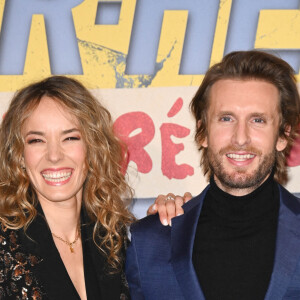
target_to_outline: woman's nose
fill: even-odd
[[[49,142],[47,146],[47,159],[52,162],[55,163],[59,161],[63,158],[63,151],[59,143],[53,142]]]

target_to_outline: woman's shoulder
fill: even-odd
[[[0,223],[0,299],[21,299],[25,294],[29,298],[34,296],[38,299],[41,299],[43,292],[32,271],[35,266],[42,260],[34,255],[27,253],[23,246],[22,248],[20,235],[22,235],[22,229],[18,230],[10,229],[1,222]]]
[[[4,249],[12,251],[14,251],[19,247],[18,242],[19,244],[19,230],[14,230],[9,228],[2,222],[0,222],[0,248],[3,252]]]

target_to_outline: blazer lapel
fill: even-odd
[[[179,285],[183,294],[186,299],[194,299],[205,300],[204,296],[199,284],[197,276],[194,269],[192,261],[193,247],[196,230],[199,217],[205,195],[209,187],[207,187],[199,196],[193,199],[183,206],[185,214],[172,219],[171,236],[171,249],[172,253],[171,258],[171,262]]]
[[[93,265],[93,269],[89,270],[95,277],[93,283],[97,285],[101,294],[101,299],[119,299],[122,292],[122,288],[121,286],[122,280],[121,273],[110,273],[111,269],[110,269],[107,261],[107,257],[98,249],[93,240],[93,232],[94,224],[91,223],[84,209],[82,211],[81,217],[85,225],[82,226],[82,236],[84,255],[84,260],[86,260],[88,255],[90,255],[89,259],[90,259]],[[90,285],[90,290],[97,288],[91,286],[87,281],[86,286]],[[100,238],[104,235],[105,231],[104,228],[102,234],[100,231]],[[94,299],[96,296],[91,295],[91,299]]]
[[[265,299],[267,300],[282,299],[285,294],[300,258],[300,243],[299,230],[300,222],[298,216],[300,213],[300,208],[299,203],[295,197],[284,189],[285,188],[280,187],[280,207],[275,255],[274,266],[269,287]]]
[[[37,264],[34,270],[44,289],[46,294],[49,299],[62,300],[68,299],[72,295],[74,299],[80,299],[62,261],[58,251],[55,245],[49,228],[45,220],[41,207],[37,207],[38,214],[28,228],[25,234],[22,232],[22,243],[28,252],[32,254],[36,254],[42,261],[38,264]]]

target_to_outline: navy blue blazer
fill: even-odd
[[[192,263],[193,244],[197,225],[203,202],[208,186],[200,195],[194,198],[184,205],[184,214],[172,219],[172,227],[161,225],[157,215],[147,217],[133,224],[131,228],[131,243],[127,251],[126,274],[130,289],[132,300],[149,299],[162,300],[205,299]],[[280,193],[280,207],[277,234],[275,257],[273,270],[265,300],[300,299],[300,200],[279,185]]]

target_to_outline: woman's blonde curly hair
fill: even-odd
[[[89,217],[94,224],[93,239],[99,249],[107,255],[108,263],[113,269],[118,270],[122,262],[122,255],[121,250],[126,239],[126,227],[135,220],[124,203],[124,198],[131,199],[132,192],[125,179],[122,169],[122,164],[124,160],[124,148],[119,141],[113,131],[111,115],[91,94],[82,84],[75,80],[64,76],[52,76],[41,81],[30,85],[18,91],[13,98],[0,127],[0,221],[6,226],[13,229],[27,228],[36,215],[37,196],[24,169],[21,168],[24,148],[24,140],[22,136],[22,126],[33,110],[37,107],[43,96],[49,97],[56,101],[72,115],[77,119],[87,150],[86,163],[88,171],[83,190],[83,204]]]

